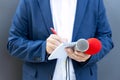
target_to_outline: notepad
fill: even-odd
[[[67,58],[67,54],[65,50],[66,47],[71,47],[71,48],[75,46],[76,42],[73,42],[69,43],[63,43],[58,46],[52,53],[48,58],[48,60],[59,59],[66,59]]]

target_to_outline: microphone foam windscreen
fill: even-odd
[[[93,55],[98,53],[98,51],[99,53],[102,47],[102,45],[100,41],[101,40],[99,40],[95,38],[90,38],[89,40],[88,38],[89,47],[87,51],[84,52],[87,54]]]

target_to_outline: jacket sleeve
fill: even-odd
[[[95,55],[91,56],[91,58],[87,61],[85,63],[81,63],[85,66],[86,66],[94,64],[100,60],[107,54],[109,53],[109,52],[113,47],[113,43],[111,37],[112,37],[112,33],[110,27],[110,26],[107,19],[104,5],[103,0],[99,0],[98,12],[97,21],[97,27],[95,37],[99,39],[102,43],[102,48],[100,52]]]
[[[9,52],[11,55],[21,59],[24,61],[31,62],[46,62],[46,56],[47,58],[46,51],[46,41],[44,40],[30,40],[28,36],[29,36],[30,32],[28,30],[29,23],[28,22],[28,14],[27,9],[26,5],[27,7],[27,2],[24,2],[28,0],[20,0],[20,2],[17,9],[15,16],[14,16],[12,24],[10,29],[8,41],[7,47]]]

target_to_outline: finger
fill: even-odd
[[[58,47],[54,45],[50,43],[49,43],[46,48],[48,54],[49,53],[50,54],[51,53]]]
[[[62,38],[57,35],[53,34],[52,35],[51,33],[50,38],[57,40],[58,42],[62,43]]]
[[[68,56],[71,58],[73,53],[73,50],[69,48],[65,48],[65,52],[66,51]]]
[[[49,43],[48,46],[49,48],[53,49],[53,50],[57,48],[59,46]]]
[[[69,57],[74,60],[80,62],[85,62],[89,57],[84,56],[86,57],[84,57],[80,55],[76,55],[76,54],[72,49],[68,48],[67,47],[66,51]],[[80,54],[80,53],[79,52],[79,54]]]
[[[90,57],[92,55],[82,55],[85,53],[77,53],[79,54],[74,54],[77,56],[83,58],[81,59],[86,59]]]
[[[47,41],[47,42],[52,44],[58,46],[61,44],[60,42],[52,38],[49,38]]]
[[[84,62],[84,61],[83,57],[79,56],[78,56],[74,53],[73,53],[71,58],[76,61],[79,62]]]
[[[78,51],[73,52],[75,53],[75,55],[85,58],[83,57],[86,57],[86,54],[82,52]]]
[[[83,62],[90,58],[91,55],[86,54],[81,52],[76,52],[75,50],[75,55],[79,57]]]
[[[74,51],[70,48],[66,48],[67,55],[72,59],[77,60],[78,60],[78,58],[74,53]]]

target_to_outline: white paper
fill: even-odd
[[[74,47],[76,43],[74,42],[70,43],[63,43],[58,46],[52,53],[49,57],[48,60],[57,59],[66,59],[67,58],[67,54],[65,50],[66,47]]]

